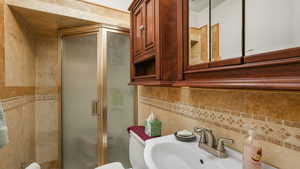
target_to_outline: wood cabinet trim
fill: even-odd
[[[156,4],[155,0],[145,0],[145,5],[144,9],[145,17],[144,16],[145,20],[145,24],[144,22],[145,28],[144,41],[145,49],[148,50],[151,48],[153,48],[155,45],[155,23],[154,25],[155,21],[155,2]],[[149,16],[148,15],[148,11],[147,7],[148,3],[153,3],[152,10],[153,13],[152,20],[153,23],[148,25]],[[148,33],[149,33],[148,31],[150,30],[149,27],[152,27],[153,31],[152,29],[152,34],[149,36],[152,36],[152,42],[148,43]]]
[[[219,67],[212,68],[199,70],[190,71],[185,73],[185,81],[177,81],[173,86],[205,87],[210,88],[233,88],[260,89],[266,89],[293,90],[300,90],[300,57],[294,57],[296,58],[291,58],[276,60],[266,61],[262,62],[248,63],[240,65]]]
[[[237,81],[233,82],[222,81],[218,82],[202,81],[195,81],[181,82],[177,82],[172,85],[175,87],[192,87],[211,88],[217,88],[236,89],[255,89],[266,90],[264,89],[273,90],[282,90],[299,91],[300,89],[300,82],[296,82],[294,81],[281,83],[267,82],[251,82],[250,83],[248,79],[247,80],[238,82]],[[273,79],[276,80],[278,79]]]
[[[292,48],[280,50],[268,52],[258,54],[254,55],[245,56],[245,60],[244,58],[245,63],[250,63],[266,61],[281,59],[289,58],[294,57],[300,57],[300,47],[295,47],[297,48]]]
[[[225,59],[217,61],[213,61],[209,63],[209,67],[219,67],[233,65],[237,65],[242,64],[242,57],[239,57],[235,58]]]
[[[260,67],[271,66],[275,67],[278,65],[285,64],[300,63],[300,57],[296,57],[294,58],[290,58],[277,60],[273,60],[261,62],[245,63],[246,64],[236,65],[227,66],[217,67],[212,67],[205,69],[191,70],[184,72],[187,74],[195,73],[212,72],[224,71],[228,70],[243,69],[255,68]]]
[[[146,61],[155,57],[155,50],[149,50],[149,51],[144,53],[143,55],[139,56],[134,56],[134,61],[133,59],[134,64],[136,64],[141,62]]]
[[[138,26],[139,27],[144,25],[144,17],[143,6],[140,6],[136,8],[135,9],[133,12],[133,18],[132,16],[133,22],[133,32],[134,36],[133,41],[133,51],[135,56],[138,55],[139,55],[144,52],[143,43],[144,45],[143,38],[143,32],[138,30]],[[137,24],[138,20],[137,22],[138,15],[140,18],[141,16],[139,25]],[[140,37],[139,41],[137,38],[137,34],[140,33]],[[138,46],[139,44],[139,50],[137,50]]]
[[[140,4],[145,0],[133,0],[133,1],[128,8],[128,11],[133,11],[140,6]]]
[[[138,81],[130,82],[129,85],[134,85],[149,86],[159,86],[170,87],[175,83],[172,81],[158,81],[154,79],[150,79],[146,80]]]

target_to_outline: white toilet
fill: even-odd
[[[129,157],[132,168],[133,169],[148,169],[145,164],[144,157],[145,140],[144,142],[138,135],[131,131],[130,130],[129,137]],[[95,169],[124,169],[121,163],[111,163],[97,168]]]
[[[110,163],[102,166],[100,167],[94,168],[97,169],[124,169],[124,168],[121,163],[117,162],[113,162],[115,163]]]
[[[145,141],[144,141],[136,134],[134,132],[130,131],[129,137],[130,135],[129,142],[129,157],[131,165],[132,165],[132,169],[148,169],[146,166],[144,159],[144,153],[145,145]]]

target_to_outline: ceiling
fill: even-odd
[[[191,10],[195,12],[199,12],[198,13],[207,8],[208,8],[209,4],[209,0],[189,0],[190,11]],[[212,8],[214,8],[221,4],[223,2],[227,0],[212,0]]]
[[[83,1],[91,2],[106,6],[112,8],[124,11],[127,11],[128,13],[128,8],[131,3],[134,0],[85,0]]]
[[[97,24],[96,23],[84,20],[68,17],[49,13],[37,11],[19,7],[14,6],[10,6],[10,8],[15,16],[16,17],[21,19],[25,21],[30,28],[36,33],[43,34],[49,34],[56,33],[58,29],[63,28],[73,27],[80,26],[95,24]]]

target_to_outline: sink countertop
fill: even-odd
[[[187,143],[176,140],[175,136],[173,135],[167,135],[169,136],[164,136],[148,140],[145,143],[146,148],[145,146],[144,156],[146,164],[149,168],[150,169],[167,169],[165,168],[158,167],[154,163],[156,157],[152,157],[151,154],[153,150],[154,152],[153,147],[154,147],[159,144],[166,144],[161,146],[171,145],[183,147],[182,150],[185,149],[190,149],[186,151],[192,151],[186,154],[187,157],[189,153],[193,155],[189,158],[195,158],[195,156],[202,159],[206,163],[206,167],[201,167],[200,163],[199,161],[199,166],[193,167],[187,167],[187,169],[192,168],[192,169],[196,169],[200,168],[207,169],[211,168],[218,169],[242,169],[242,154],[230,148],[226,147],[226,150],[229,156],[228,158],[222,159],[215,156],[198,147],[199,136],[196,141]],[[273,167],[265,164],[263,164],[262,169],[277,169]],[[169,153],[171,157],[171,153],[173,153],[172,156],[174,155],[174,151]],[[161,159],[156,159],[157,162]],[[179,159],[177,158],[179,157],[174,157],[175,158]],[[163,165],[166,165],[166,161],[165,164]],[[162,152],[165,153],[167,152]]]

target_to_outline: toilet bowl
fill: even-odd
[[[132,168],[133,169],[148,169],[146,166],[144,159],[144,153],[145,145],[145,141],[132,131],[130,129],[129,134],[129,158]],[[105,165],[95,169],[124,169],[121,163],[112,163]]]
[[[138,135],[131,131],[130,130],[129,137],[129,157],[132,168],[133,169],[148,169],[146,166],[144,159],[144,153],[145,145],[145,141],[142,140]]]
[[[94,169],[124,169],[121,163],[118,162],[114,162],[114,163],[107,164],[100,167]]]

